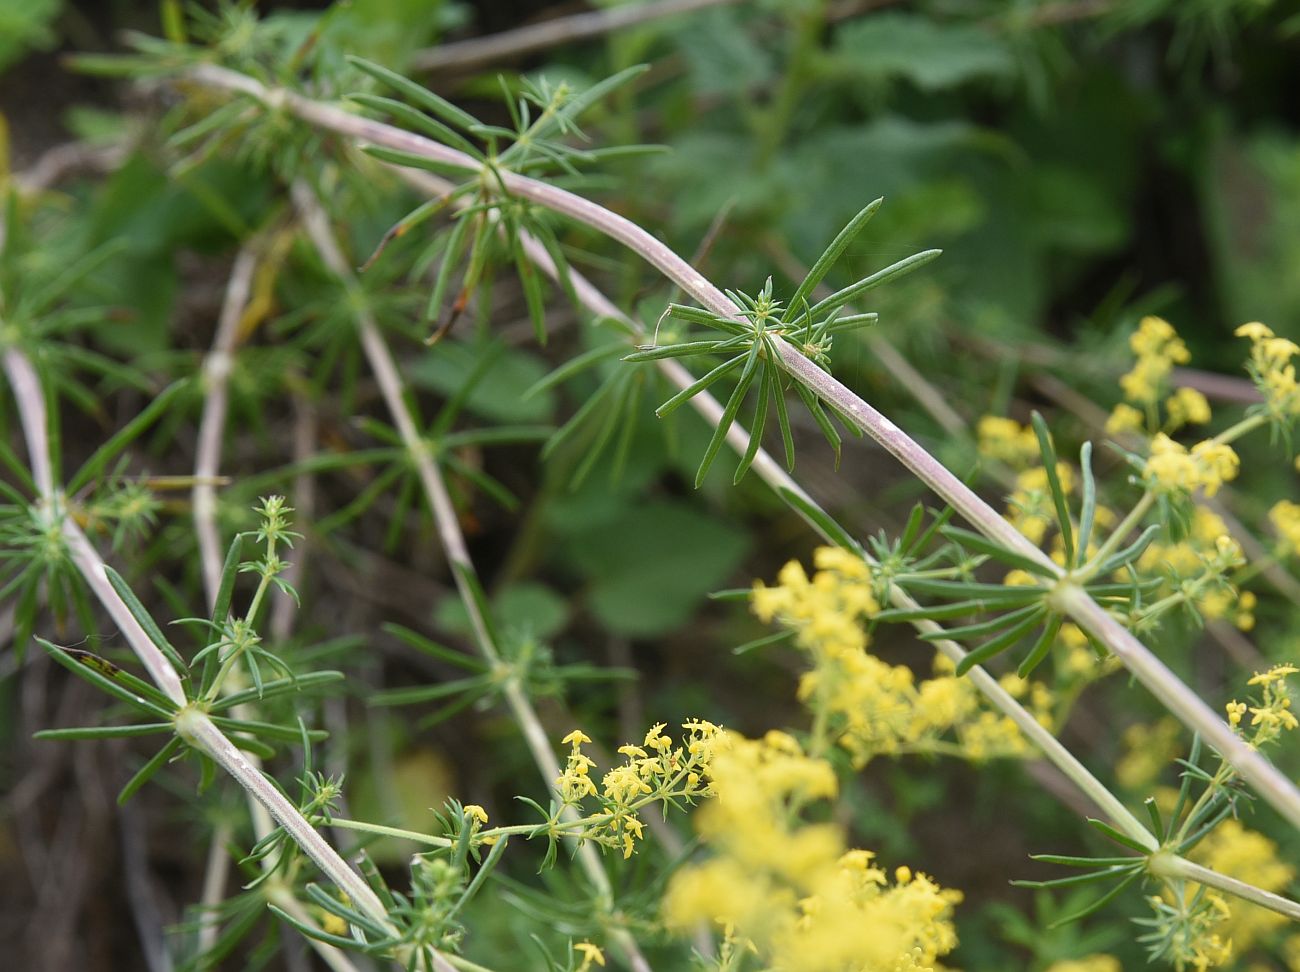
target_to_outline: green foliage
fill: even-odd
[[[0,349],[32,362],[54,483],[38,482],[20,383],[9,377],[0,412],[0,613],[34,693],[82,679],[103,702],[38,733],[40,754],[76,739],[102,746],[107,783],[151,820],[174,820],[178,793],[190,802],[183,881],[197,887],[215,834],[240,869],[221,904],[172,938],[190,967],[268,962],[303,936],[418,968],[446,949],[462,967],[588,969],[574,943],[599,941],[616,967],[630,935],[660,970],[689,963],[690,944],[661,936],[660,901],[670,874],[696,854],[675,814],[627,860],[594,829],[575,845],[547,762],[561,733],[582,724],[607,748],[640,742],[641,723],[704,715],[754,735],[781,726],[809,753],[835,761],[843,798],[828,812],[856,843],[908,858],[964,892],[962,968],[1046,967],[1105,949],[1126,967],[1148,957],[1177,965],[1220,918],[1214,898],[1196,889],[1154,905],[1135,936],[1131,905],[1180,879],[1157,873],[1160,854],[1194,854],[1218,825],[1239,815],[1293,860],[1297,842],[1196,737],[1172,804],[1145,783],[1122,791],[1160,851],[1105,821],[1088,828],[1017,767],[902,757],[859,774],[824,745],[825,720],[789,675],[802,631],[758,629],[735,602],[821,538],[855,558],[880,609],[860,626],[911,686],[940,645],[960,675],[1054,698],[1033,714],[1109,784],[1124,725],[1161,710],[1112,672],[1117,658],[1061,614],[1059,590],[1075,584],[1218,706],[1250,668],[1282,663],[1295,654],[1291,548],[1265,510],[1293,486],[1274,452],[1241,446],[1261,485],[1219,498],[1260,542],[1246,567],[1226,554],[1191,581],[1170,564],[1198,514],[1193,496],[1171,493],[1116,528],[1150,462],[1144,442],[1102,450],[1092,402],[1110,403],[1134,319],[1176,314],[1200,365],[1220,363],[1231,321],[1295,319],[1296,144],[1279,92],[1291,90],[1287,11],[1271,3],[929,4],[846,16],[821,1],[722,5],[474,71],[413,71],[426,49],[472,21],[466,4],[361,0],[312,11],[162,2],[162,37],[95,38],[81,68],[148,82],[148,100],[121,91],[121,110],[66,114],[87,158],[68,170],[0,168]],[[780,366],[797,354],[836,375],[993,500],[1031,466],[1042,474],[1043,558],[972,529],[872,447],[843,449],[844,414]],[[212,755],[176,729],[197,711],[261,766],[262,777],[361,871],[389,921],[325,879],[285,826],[260,823]],[[736,313],[668,286],[648,264],[513,189],[524,176],[578,194],[660,237],[710,280],[751,281],[758,289],[725,291]],[[24,51],[85,42],[101,19],[58,21],[62,3],[0,3],[0,69],[22,89]],[[969,419],[1031,412],[1036,454],[1007,469],[975,450]],[[406,134],[407,151],[330,132],[292,97]],[[1259,637],[1247,641],[1204,603],[1260,590]],[[182,684],[180,702],[122,649],[138,629]],[[19,773],[30,719],[57,711],[0,697]],[[798,439],[800,483],[770,489],[750,474],[764,445],[793,469]],[[265,99],[195,81],[200,71],[227,70],[274,89]],[[1071,873],[1005,887],[1025,852]],[[76,530],[109,562],[89,587]],[[23,113],[5,101],[9,141],[21,149]],[[749,429],[734,462],[719,458],[735,425]],[[484,843],[472,798],[503,831]],[[1223,663],[1202,630],[1248,662]],[[215,461],[216,477],[195,479],[197,452]],[[721,422],[689,415],[713,395]],[[342,272],[320,244],[320,228],[341,250]],[[1280,931],[1241,960],[1266,959]],[[613,299],[594,304],[585,276]]]

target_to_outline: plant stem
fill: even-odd
[[[1116,655],[1147,689],[1191,730],[1198,732],[1292,825],[1300,830],[1300,790],[1259,754],[1247,747],[1219,716],[1083,590],[1071,584],[1060,601],[1072,618]],[[910,437],[834,377],[820,370],[787,341],[775,341],[782,366],[821,398],[839,409],[989,539],[1038,562],[1058,577],[1063,572],[1047,556]],[[626,245],[712,312],[740,320],[739,311],[722,292],[671,249],[631,221],[571,192],[512,173],[499,173],[509,192],[581,222]],[[475,159],[431,140],[282,89],[269,89],[247,75],[207,64],[189,70],[188,76],[199,83],[249,94],[274,110],[286,110],[320,127],[402,151],[410,152],[473,172],[481,168]]]
[[[325,874],[377,923],[395,932],[382,903],[366,883],[311,826],[281,792],[271,784],[205,714],[189,706],[179,675],[141,626],[107,578],[104,563],[77,524],[64,511],[62,499],[53,482],[44,400],[36,374],[26,356],[12,347],[4,352],[4,366],[13,388],[27,442],[34,478],[42,492],[41,501],[60,519],[69,554],[88,586],[112,617],[128,643],[157,686],[181,708],[175,720],[177,734],[215,759],[250,795],[260,803]],[[448,968],[438,954],[434,962]]]
[[[1077,583],[1084,583],[1092,579],[1098,566],[1105,562],[1139,523],[1155,502],[1155,493],[1147,490],[1121,522],[1111,533],[1086,564],[1079,568],[1071,574]]]
[[[1159,844],[1140,820],[1062,744],[984,669],[977,666],[967,674],[992,705],[1013,721],[1046,758],[1118,828],[1153,851]],[[599,289],[574,268],[569,268],[569,279],[580,302],[594,315],[619,322],[629,333],[633,345],[645,342],[646,332],[640,323],[619,310]],[[752,469],[781,497],[793,496],[816,510],[821,507],[767,450],[759,448]],[[692,386],[696,378],[676,359],[664,358],[653,362],[678,390]],[[691,398],[690,405],[713,427],[720,422],[724,408],[708,390]],[[545,248],[525,233],[520,240],[528,256],[548,275],[558,280],[558,271]],[[414,170],[402,170],[404,178],[435,196],[445,193],[449,186],[435,176]],[[749,443],[749,432],[737,421],[727,433],[726,442],[739,455],[743,455]],[[936,648],[957,664],[967,653],[958,643],[946,639],[934,642]],[[916,609],[920,605],[895,584],[890,600],[894,607],[907,610]],[[809,518],[797,504],[790,507],[823,539],[832,542],[815,519]],[[941,626],[930,620],[918,620],[912,624],[921,633],[940,633]],[[864,552],[868,564],[877,562]]]
[[[1157,854],[1152,857],[1149,866],[1151,872],[1160,876],[1181,878],[1224,891],[1237,897],[1286,916],[1295,921],[1300,920],[1300,903],[1221,873],[1176,855]]]
[[[387,408],[415,465],[430,505],[441,542],[471,624],[480,654],[494,667],[503,667],[503,659],[469,581],[477,576],[437,463],[426,442],[420,435],[404,397],[399,372],[352,271],[330,228],[325,210],[311,188],[299,180],[290,189],[306,231],[325,263],[352,297],[359,336]],[[547,734],[516,673],[512,672],[502,685],[504,696],[549,791],[562,772]],[[613,903],[613,888],[595,847],[583,842],[575,848],[583,870],[599,894],[607,912]],[[650,967],[629,932],[613,927],[609,931],[635,972],[649,972]]]

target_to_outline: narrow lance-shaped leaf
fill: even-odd
[[[697,471],[694,484],[697,489],[701,486],[714,459],[721,446],[730,427],[733,423],[748,390],[753,381],[758,364],[760,344],[755,342],[747,356],[741,375],[735,388],[724,409],[723,414],[706,449],[700,465]]]
[[[831,446],[834,452],[836,469],[838,468],[841,456],[842,440],[839,434],[826,415],[814,393],[800,382],[796,381],[794,386],[797,393],[812,416],[823,435]]]
[[[666,417],[695,395],[704,390],[746,361],[746,355],[740,354],[719,365],[689,386],[670,397],[655,410],[655,414],[661,418]]]
[[[123,805],[146,783],[151,779],[154,774],[180,751],[184,744],[178,735],[169,740],[158,753],[157,753],[136,772],[118,794],[117,801],[119,805]]]
[[[856,555],[862,556],[862,546],[849,534],[847,530],[816,504],[787,487],[778,487],[778,493],[784,501],[808,521],[810,525],[828,541]]]
[[[771,384],[771,372],[775,369],[765,365],[758,380],[759,392],[753,420],[749,433],[749,442],[734,473],[733,485],[738,485],[748,471],[761,445],[766,422]]]
[[[595,414],[605,400],[615,392],[624,379],[622,372],[614,371],[607,375],[594,393],[592,393],[574,415],[549,438],[541,450],[541,459],[547,460],[584,425],[589,416]]]
[[[1036,411],[1032,413],[1031,420],[1040,448],[1044,464],[1044,469],[1055,508],[1067,564],[1074,562],[1074,546],[1072,525],[1067,502],[1057,470],[1057,456],[1051,435],[1041,414]]]
[[[782,439],[787,471],[793,472],[795,465],[795,459],[793,433],[791,428],[783,384],[783,376],[780,369],[769,369],[768,374],[768,379],[772,386],[771,393],[774,402],[779,427]]]
[[[1160,524],[1152,524],[1129,546],[1113,554],[1097,567],[1095,576],[1105,576],[1136,560],[1159,534],[1161,530]]]
[[[814,264],[789,301],[783,321],[788,324],[804,303],[812,297],[817,286],[839,259],[847,247],[861,231],[883,203],[883,198],[877,198],[855,215],[838,234]]]
[[[1039,622],[1044,609],[1031,614],[1024,620],[1001,635],[983,644],[966,655],[956,666],[956,675],[963,675],[977,665],[981,665],[1014,645],[1032,630]]]
[[[472,157],[478,157],[480,154],[477,148],[467,139],[442,122],[404,103],[386,97],[362,93],[347,94],[348,100],[380,112],[389,114],[408,128],[429,136],[437,141],[451,146]]]
[[[120,683],[114,676],[121,670],[111,663],[89,652],[62,648],[37,636],[36,642],[49,653],[54,660],[65,668],[116,698],[144,712],[163,719],[171,719],[176,709],[175,703],[170,702],[166,708],[132,691]]]
[[[819,318],[834,309],[852,301],[862,294],[924,265],[938,257],[943,252],[937,248],[915,254],[897,262],[831,295],[814,306],[810,313],[815,318]]]
[[[1053,645],[1065,618],[1060,615],[1053,615],[1050,619],[1030,652],[1021,663],[1017,671],[1018,676],[1023,679],[1028,678],[1033,671],[1045,658]]]
[[[1081,919],[1093,913],[1115,898],[1143,874],[1143,870],[1139,868],[1131,870],[1127,877],[1116,885],[1113,889],[1082,909],[1052,923],[1048,926],[1049,930],[1054,929]]]
[[[1082,566],[1086,561],[1095,519],[1097,495],[1095,479],[1091,464],[1092,443],[1086,440],[1081,447],[1080,455],[1081,485],[1082,497],[1079,528],[1078,548],[1075,566]]]
[[[347,55],[346,59],[349,64],[398,91],[416,105],[442,118],[446,121],[466,131],[472,130],[479,123],[473,116],[413,81],[378,64],[352,55]]]
[[[1039,576],[1053,579],[1057,576],[1054,570],[1036,560],[1013,551],[972,531],[957,527],[945,526],[939,531],[947,538],[963,546],[969,547],[980,553],[985,554],[1007,565],[1018,568]]]
[[[923,632],[918,636],[927,641],[944,640],[961,641],[980,637],[1004,630],[1018,623],[1025,618],[1043,609],[1041,603],[1032,603],[1016,610],[979,622],[968,625],[931,632]]]

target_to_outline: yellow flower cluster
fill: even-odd
[[[1247,712],[1251,714],[1249,726],[1253,731],[1248,740],[1254,748],[1260,748],[1276,740],[1283,732],[1295,730],[1300,724],[1292,708],[1292,700],[1286,679],[1289,675],[1300,673],[1300,668],[1290,664],[1275,665],[1266,672],[1256,674],[1247,682],[1248,686],[1261,686],[1261,695],[1254,706],[1234,700],[1226,706],[1229,722],[1240,734],[1245,735],[1241,725]]]
[[[977,424],[978,451],[982,456],[1003,462],[1015,468],[1022,468],[1031,464],[1041,455],[1039,444],[1036,435],[1031,427],[1025,426],[1010,418],[988,415],[980,418]]]
[[[1167,956],[1179,972],[1189,968],[1201,972],[1227,964],[1233,958],[1233,943],[1230,937],[1225,937],[1221,930],[1232,917],[1231,907],[1218,892],[1209,891],[1198,900],[1190,892],[1182,903],[1170,903],[1160,896],[1152,896],[1149,900],[1155,910],[1168,916],[1165,925],[1169,933],[1166,939]]]
[[[777,620],[796,631],[796,641],[813,665],[799,680],[798,697],[816,714],[825,740],[843,747],[859,767],[875,756],[921,752],[946,753],[977,760],[1027,754],[1029,745],[1011,719],[982,707],[980,696],[969,680],[956,678],[951,662],[941,656],[935,662],[936,677],[919,682],[909,667],[889,664],[867,652],[868,638],[864,623],[878,611],[867,566],[861,559],[839,548],[820,548],[815,555],[816,572],[810,579],[796,560],[782,568],[776,588],[756,583],[752,597],[753,611],[765,622]],[[1045,724],[1050,724],[1053,698],[1044,686],[1015,680],[1014,690],[1029,696],[1036,715]]]
[[[834,823],[802,824],[799,813],[809,802],[835,797],[837,782],[829,763],[806,756],[792,737],[775,731],[758,741],[729,734],[713,759],[715,797],[698,813],[698,830],[714,856],[673,875],[662,905],[668,927],[687,932],[703,919],[727,929],[728,941],[758,955],[765,968],[823,972],[918,972],[933,969],[938,958],[957,946],[951,912],[961,893],[940,888],[930,877],[898,867],[892,883],[870,851],[846,849],[844,828]]]
[[[1189,493],[1202,488],[1206,496],[1214,496],[1222,484],[1235,478],[1239,470],[1240,460],[1230,445],[1209,439],[1196,443],[1190,450],[1161,432],[1152,441],[1145,471],[1145,483],[1148,488],[1165,493],[1179,492]]]
[[[1300,384],[1297,380],[1296,365],[1290,360],[1300,353],[1300,346],[1293,341],[1275,336],[1272,330],[1260,322],[1252,322],[1240,326],[1235,332],[1236,336],[1248,338],[1252,343],[1248,371],[1265,399],[1265,404],[1270,416],[1280,421],[1288,422],[1300,415]]]
[[[1281,892],[1294,880],[1297,868],[1279,858],[1277,845],[1265,836],[1247,829],[1238,820],[1228,819],[1215,828],[1195,849],[1191,855],[1193,860],[1223,874],[1227,874],[1268,891]],[[1217,929],[1222,936],[1231,942],[1235,951],[1242,953],[1287,925],[1289,919],[1274,911],[1242,901],[1233,901],[1229,915]]]
[[[666,724],[657,723],[647,732],[642,745],[623,745],[618,751],[626,761],[606,772],[598,789],[590,774],[596,763],[581,750],[592,739],[580,730],[571,731],[561,742],[570,746],[564,770],[554,782],[565,805],[578,806],[587,797],[595,797],[601,806],[601,812],[591,818],[582,838],[622,850],[625,858],[632,856],[636,840],[643,839],[643,823],[637,811],[650,803],[680,799],[690,802],[711,795],[709,779],[711,760],[722,731],[718,726],[703,720],[691,720],[682,724],[687,733],[680,746],[663,733]]]
[[[1268,516],[1283,544],[1286,551],[1290,553],[1300,553],[1300,504],[1285,499],[1275,504],[1270,510]]]
[[[1183,540],[1169,543],[1155,542],[1148,546],[1136,563],[1139,572],[1148,576],[1164,576],[1168,581],[1166,592],[1178,591],[1185,602],[1195,607],[1204,619],[1230,619],[1240,630],[1250,630],[1254,624],[1254,609],[1258,600],[1253,592],[1236,589],[1228,580],[1228,573],[1246,563],[1240,546],[1229,534],[1224,519],[1206,507],[1195,505],[1188,532]]]
[[[1156,316],[1147,316],[1140,321],[1138,329],[1130,338],[1130,346],[1137,359],[1133,369],[1119,379],[1126,399],[1138,403],[1155,404],[1174,364],[1186,364],[1191,358],[1185,345],[1168,322]]]
[[[1161,318],[1149,316],[1142,319],[1137,330],[1130,338],[1130,346],[1136,356],[1135,366],[1119,380],[1126,401],[1115,406],[1106,424],[1106,432],[1114,437],[1129,434],[1146,434],[1156,431],[1157,406],[1174,365],[1187,363],[1190,359],[1188,350],[1171,325]],[[1211,413],[1209,403],[1201,392],[1191,388],[1181,387],[1174,390],[1164,401],[1166,419],[1163,430],[1169,433],[1188,424],[1203,424],[1210,421]]]

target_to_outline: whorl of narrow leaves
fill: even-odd
[[[737,291],[726,292],[736,310],[734,317],[724,317],[700,308],[672,303],[662,316],[722,332],[724,338],[692,338],[669,344],[644,346],[623,359],[632,362],[700,356],[706,363],[723,358],[692,385],[664,401],[655,412],[662,418],[723,378],[736,374],[736,384],[726,401],[721,419],[708,444],[694,479],[697,489],[703,482],[732,424],[736,421],[751,390],[757,396],[750,424],[750,441],[735,470],[732,483],[738,484],[748,471],[760,447],[770,410],[774,408],[782,439],[787,468],[794,469],[794,444],[785,397],[787,382],[776,342],[785,341],[827,371],[835,335],[875,324],[875,313],[841,314],[844,305],[869,290],[921,266],[938,256],[940,251],[931,249],[904,259],[841,290],[814,305],[809,304],[815,289],[884,201],[878,198],[858,213],[830,243],[786,304],[774,299],[770,276],[757,296]],[[797,381],[794,388],[839,459],[841,438],[827,414],[828,408],[854,435],[861,433],[833,404],[824,402]]]

